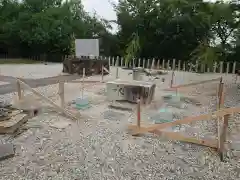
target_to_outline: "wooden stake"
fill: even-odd
[[[150,64],[150,59],[148,59],[147,62],[147,69],[151,69],[149,68]]]
[[[174,87],[173,86],[174,73],[174,71],[172,72],[171,81],[170,88]]]
[[[109,68],[111,65],[111,57],[108,58]]]
[[[157,62],[157,68],[159,71],[160,67],[160,59],[158,59]]]
[[[82,83],[82,99],[84,95],[84,88],[85,74],[85,68],[83,68],[83,72]]]
[[[236,62],[234,62],[233,65],[232,74],[235,74],[236,66]]]
[[[178,63],[178,71],[181,71],[181,60],[179,60]]]
[[[139,57],[138,62],[138,67],[141,67],[141,59]]]
[[[143,68],[145,68],[145,59],[143,59]]]
[[[122,56],[121,61],[121,67],[123,67],[123,60],[124,60]]]
[[[101,82],[105,81],[104,80],[104,71],[103,66],[102,64],[101,71]]]
[[[168,60],[167,65],[167,71],[169,71],[170,67],[170,60]]]
[[[223,62],[221,60],[220,65],[220,72],[222,75],[223,71]]]
[[[196,61],[196,65],[195,70],[196,74],[198,71],[198,61]]]
[[[17,85],[18,99],[21,100],[22,99],[22,95],[21,86],[19,81],[17,81]]]
[[[163,58],[162,67],[163,71],[165,68],[165,60]]]
[[[217,66],[217,62],[215,62],[213,66],[215,66],[213,68],[213,72],[216,73]]]
[[[221,135],[220,136],[219,142],[220,140],[220,145],[219,149],[220,157],[221,161],[224,161],[224,153],[225,149],[224,144],[226,140],[226,138],[228,127],[228,123],[230,115],[228,114],[224,116],[224,121]]]
[[[140,105],[141,107],[141,102],[140,97],[137,102],[137,127],[140,128],[141,124],[141,108]]]
[[[175,58],[174,60],[173,58],[173,63],[172,68],[173,72],[175,70],[176,62]]]
[[[65,103],[64,90],[64,82],[60,80],[59,83],[59,94],[61,102],[61,107],[64,108],[65,107]]]
[[[230,73],[229,72],[229,62],[227,63],[226,74]]]
[[[119,77],[119,70],[117,66],[116,73],[116,79],[120,78]]]
[[[184,61],[183,67],[183,71],[186,71],[186,63]]]
[[[219,96],[219,100],[218,109],[221,109],[224,104],[223,100],[225,100],[223,98],[224,94],[222,93],[224,93],[223,89],[224,87],[224,83],[221,83],[220,85]]]
[[[153,58],[151,66],[151,69],[155,69],[155,59]]]

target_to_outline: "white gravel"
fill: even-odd
[[[16,148],[16,154],[13,158],[0,162],[0,179],[5,180],[18,179],[29,180],[37,179],[70,180],[90,179],[97,180],[108,179],[127,180],[129,179],[158,180],[170,179],[175,180],[194,180],[198,179],[217,180],[235,180],[240,179],[240,159],[236,152],[231,153],[227,162],[221,162],[217,153],[211,149],[194,145],[172,141],[156,137],[150,134],[139,137],[132,137],[127,131],[127,126],[129,119],[135,120],[135,113],[125,112],[114,110],[113,112],[121,113],[117,120],[114,118],[104,119],[104,112],[110,110],[104,96],[105,84],[98,84],[94,86],[90,85],[86,86],[85,96],[89,97],[91,104],[91,108],[81,111],[83,117],[77,122],[75,122],[49,111],[45,107],[43,113],[32,119],[25,125],[23,133],[15,137],[4,135],[0,136],[2,142],[11,142],[15,144]],[[226,101],[226,106],[239,106],[240,102],[239,90],[236,89],[236,85],[232,85],[232,87],[228,86]],[[201,75],[177,72],[175,83],[180,84],[179,76],[186,76],[185,83],[192,81],[211,79],[220,76],[207,74]],[[70,101],[81,95],[80,90],[80,85],[67,83],[66,86],[66,99]],[[203,113],[211,108],[211,104],[215,105],[215,99],[209,97],[208,100],[203,100],[206,106],[201,108],[196,108],[188,106],[189,113],[186,115],[197,114],[198,111]],[[42,93],[59,103],[59,100],[52,95],[58,91],[58,85],[52,85],[50,86],[38,88]],[[159,100],[164,88],[169,87],[169,80],[171,73],[166,76],[166,83],[161,84],[159,80],[155,80],[157,84],[156,98],[155,101]],[[63,129],[52,128],[51,125],[58,121],[69,121],[71,125]],[[154,111],[151,106],[143,110],[143,118]],[[120,77],[125,80],[130,78],[125,71],[120,70]],[[103,79],[114,79],[115,73],[115,69],[111,68],[112,76],[108,76]],[[203,93],[206,88],[213,89],[206,86],[200,86],[197,90]],[[209,124],[199,123],[201,130]],[[88,79],[100,80],[100,76],[95,76]],[[1,98],[11,99],[12,93]],[[225,77],[226,81],[230,82],[231,76]],[[231,127],[233,132],[234,126]]]

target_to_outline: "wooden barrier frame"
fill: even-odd
[[[32,88],[30,86],[19,79],[17,79],[17,83],[19,83],[19,84],[27,89],[37,96],[39,97],[46,102],[50,104],[57,110],[63,113],[68,117],[72,119],[76,120],[80,119],[78,117],[62,107],[61,107],[54,102],[50,99],[44,96],[44,95],[39,92],[38,92]]]
[[[129,128],[132,132],[132,135],[136,136],[145,133],[153,133],[163,135],[170,138],[174,140],[177,140],[185,142],[189,142],[197,144],[214,148],[218,149],[218,144],[216,141],[212,140],[199,140],[195,138],[192,138],[181,135],[181,133],[175,132],[167,132],[161,131],[166,128],[171,127],[178,125],[192,123],[201,120],[210,120],[214,119],[235,113],[239,113],[240,111],[240,107],[238,108],[230,108],[222,109],[212,113],[197,116],[189,117],[179,120],[168,123],[164,123],[150,126],[151,127],[139,127],[136,125],[129,125],[128,129]],[[223,152],[223,144],[225,140],[226,129],[228,118],[225,118],[224,127],[222,134],[220,151]]]
[[[177,88],[185,88],[191,86],[195,86],[196,85],[208,83],[216,81],[221,81],[222,77],[218,78],[216,78],[214,79],[201,81],[187,84],[184,84],[176,86],[173,86],[170,88],[164,90],[175,90]]]

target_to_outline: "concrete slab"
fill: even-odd
[[[15,153],[13,144],[0,144],[0,161],[1,161],[14,156]]]

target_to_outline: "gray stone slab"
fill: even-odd
[[[7,159],[8,158],[13,157],[15,153],[13,144],[0,144],[0,161],[3,160]]]
[[[103,113],[104,119],[106,119],[114,121],[118,121],[126,115],[123,113],[116,112],[114,111],[108,110]]]

